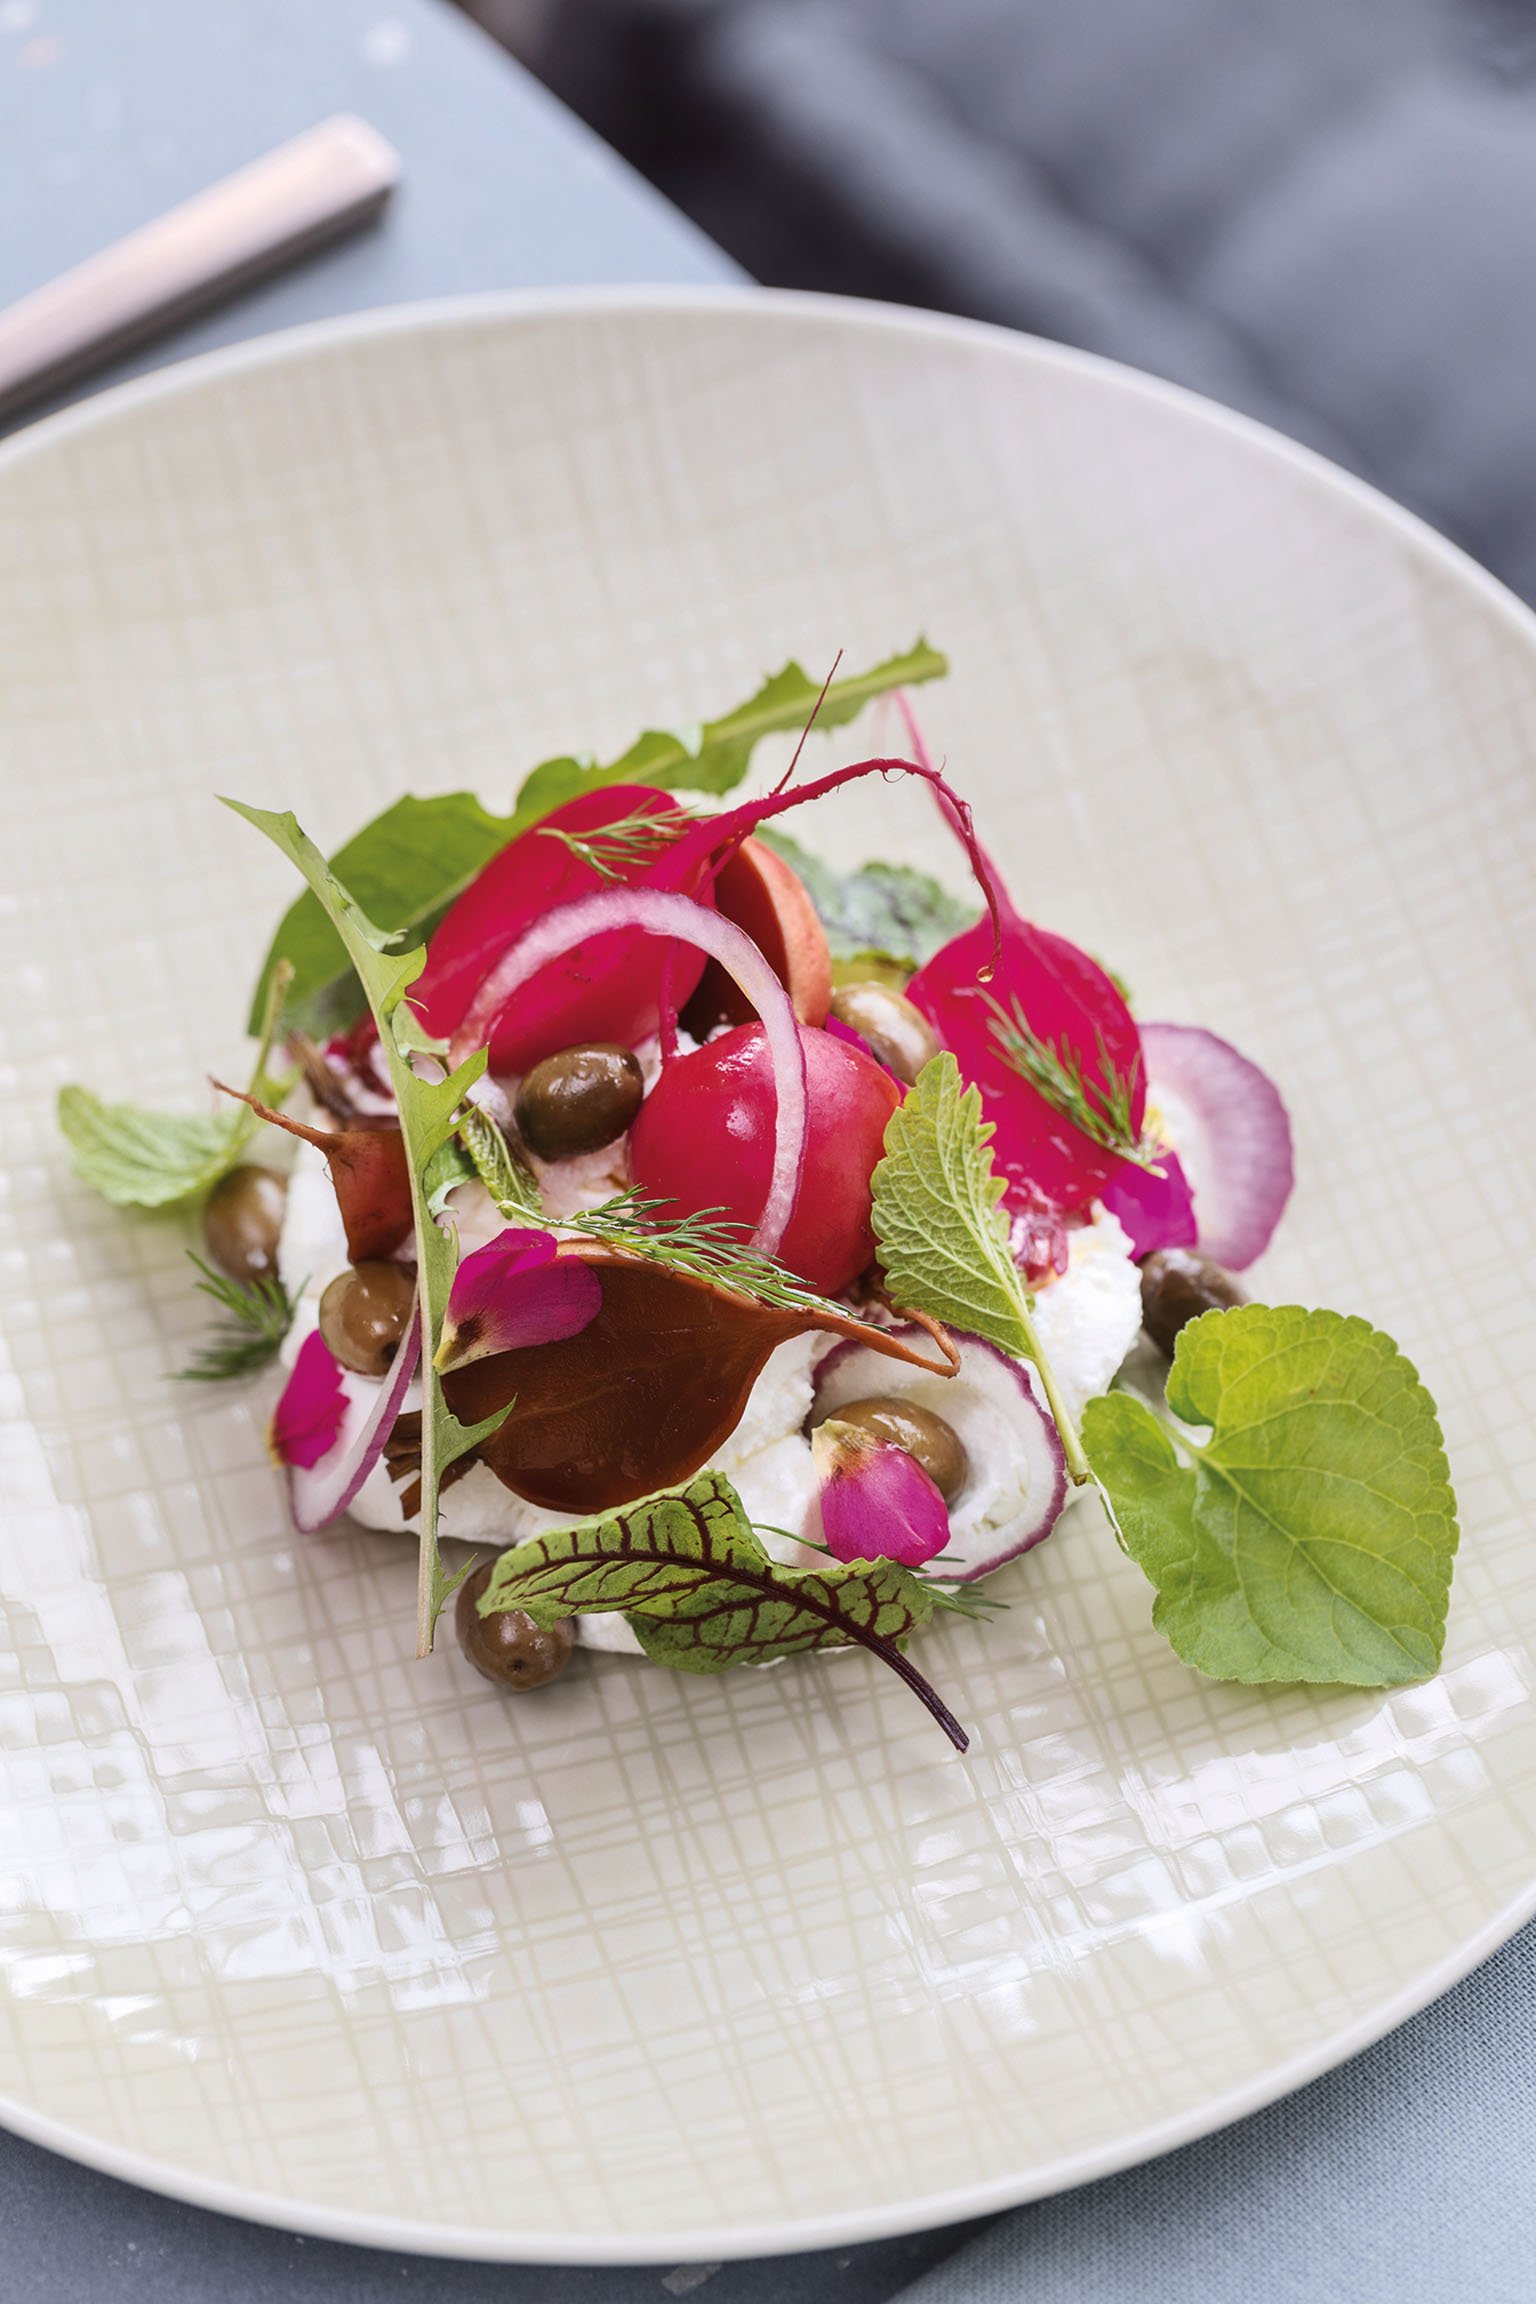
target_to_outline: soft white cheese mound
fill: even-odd
[[[711,1462],[733,1485],[771,1554],[790,1564],[814,1559],[794,1540],[815,1503],[817,1484],[805,1426],[811,1410],[815,1364],[837,1339],[813,1334],[791,1340],[771,1354],[748,1400],[742,1419]],[[1088,1399],[1105,1390],[1137,1338],[1141,1319],[1139,1276],[1126,1234],[1114,1216],[1097,1207],[1092,1222],[1071,1233],[1069,1270],[1037,1292],[1034,1319],[1070,1413],[1077,1417]],[[281,1356],[288,1366],[317,1322],[319,1297],[348,1262],[339,1209],[320,1153],[301,1145],[291,1176],[278,1265],[285,1286],[298,1293],[296,1315]],[[484,1551],[500,1551],[572,1523],[577,1516],[551,1513],[514,1495],[481,1463],[442,1494],[440,1535]],[[540,1174],[553,1214],[595,1204],[614,1190],[612,1153],[565,1165],[573,1171],[556,1201],[553,1169]],[[399,1493],[381,1460],[353,1501],[349,1516],[364,1527],[398,1533],[419,1526],[401,1514]],[[479,1185],[465,1185],[452,1196],[463,1249],[478,1248],[504,1228],[501,1217]],[[639,1643],[621,1615],[580,1617],[577,1632],[583,1646],[639,1654]],[[342,1372],[349,1399],[374,1394],[370,1380]],[[411,1386],[402,1407],[419,1409],[419,1386]]]

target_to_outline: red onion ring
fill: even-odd
[[[383,1453],[385,1443],[397,1417],[420,1356],[420,1317],[414,1299],[408,1324],[388,1376],[378,1387],[378,1395],[363,1423],[350,1439],[342,1439],[313,1468],[287,1467],[290,1510],[295,1526],[306,1535],[322,1530],[346,1511]]]
[[[535,924],[500,959],[475,994],[451,1044],[450,1063],[455,1067],[487,1042],[499,1012],[535,975],[585,940],[618,929],[632,929],[694,946],[719,962],[753,1004],[763,1025],[776,1091],[774,1154],[768,1194],[750,1246],[763,1256],[776,1254],[796,1205],[803,1171],[807,1130],[806,1066],[797,1021],[787,992],[757,946],[736,925],[681,894],[650,888],[607,889],[555,909]]]

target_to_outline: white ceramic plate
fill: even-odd
[[[518,2258],[675,2258],[826,2244],[968,2215],[1098,2175],[1232,2118],[1343,2057],[1450,1983],[1531,1908],[1536,1848],[1532,1048],[1536,627],[1511,600],[1427,532],[1306,455],[1169,389],[1005,334],[813,300],[665,294],[421,310],[272,341],[127,390],[24,437],[0,459],[4,1234],[4,1832],[0,2057],[15,2127],[123,2175],[241,2213],[364,2241]],[[1252,1692],[1196,1679],[1150,1630],[1148,1589],[1089,1510],[1009,1575],[1006,1617],[925,1637],[922,1660],[975,1733],[960,1761],[903,1690],[860,1656],[701,1683],[602,1658],[535,1700],[503,1702],[452,1651],[412,1664],[409,1547],[360,1535],[296,1541],[262,1448],[263,1389],[226,1398],[167,1382],[196,1324],[176,1224],[122,1218],[74,1185],[50,1122],[60,1081],[181,1103],[238,1054],[241,1005],[269,921],[292,892],[281,862],[210,795],[289,805],[327,842],[400,790],[470,785],[501,801],[537,757],[728,706],[782,659],[871,661],[923,630],[953,653],[954,677],[922,709],[1028,909],[1114,960],[1143,1010],[1228,1031],[1284,1083],[1298,1122],[1301,1186],[1263,1285],[1371,1315],[1416,1357],[1440,1402],[1466,1525],[1444,1673],[1400,1693]],[[850,850],[930,854],[931,818],[881,791],[843,809]]]

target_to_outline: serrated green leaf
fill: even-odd
[[[446,1077],[435,1080],[418,1076],[410,1060],[421,1038],[403,999],[425,965],[425,949],[391,950],[391,934],[374,922],[337,878],[291,813],[267,812],[230,799],[226,804],[270,838],[304,876],[357,975],[376,1023],[396,1102],[409,1166],[415,1230],[422,1343],[422,1437],[420,1562],[418,1580],[418,1649],[428,1652],[445,1588],[437,1537],[440,1479],[444,1467],[497,1427],[500,1415],[473,1429],[460,1425],[444,1400],[434,1366],[446,1306],[458,1260],[456,1237],[437,1222],[428,1204],[441,1185],[441,1169],[433,1164],[454,1133],[468,1088],[484,1073],[487,1052],[482,1049]]]
[[[258,1124],[245,1106],[208,1116],[165,1113],[126,1102],[109,1104],[80,1086],[67,1086],[59,1091],[56,1114],[78,1178],[116,1205],[156,1209],[169,1207],[208,1190],[237,1158]]]
[[[590,1522],[532,1540],[501,1555],[479,1605],[481,1615],[518,1608],[543,1625],[576,1613],[621,1612],[627,1616],[648,1656],[676,1670],[706,1674],[835,1645],[860,1644],[878,1655],[912,1685],[963,1750],[964,1735],[896,1646],[931,1615],[935,1598],[918,1577],[888,1561],[837,1563],[793,1571],[774,1562],[757,1537],[727,1479],[707,1470],[681,1490],[652,1497]]]
[[[496,816],[469,792],[399,799],[349,839],[332,857],[329,869],[386,936],[425,939],[458,895],[500,848],[564,801],[585,790],[625,781],[720,795],[741,780],[760,737],[804,725],[820,689],[791,663],[739,709],[692,731],[648,731],[619,759],[606,766],[569,756],[545,762],[526,778],[510,815]],[[343,944],[318,897],[311,891],[295,899],[279,926],[262,967],[252,1005],[253,1032],[276,964],[286,958],[294,970],[288,1012],[294,1025],[320,1039],[351,1026],[363,1014]],[[948,668],[944,657],[920,641],[912,650],[864,674],[833,682],[817,718],[819,728],[848,722],[876,695],[941,676]]]
[[[1198,1318],[1179,1337],[1168,1384],[1168,1409],[1185,1425],[1209,1429],[1203,1444],[1163,1423],[1141,1399],[1123,1391],[1089,1403],[1083,1431],[1095,1471],[1113,1502],[1125,1545],[1158,1589],[1152,1619],[1185,1661],[1212,1677],[1250,1682],[1297,1681],[1383,1687],[1423,1679],[1440,1663],[1457,1532],[1455,1505],[1433,1402],[1399,1348],[1363,1320],[1330,1312],[1251,1305]]]
[[[945,944],[975,922],[977,909],[958,900],[927,874],[906,866],[874,861],[841,875],[790,837],[765,824],[754,836],[775,850],[802,880],[826,931],[829,950],[834,963],[862,958],[890,963],[909,974],[921,967]]]

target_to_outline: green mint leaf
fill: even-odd
[[[1163,1422],[1138,1396],[1122,1391],[1089,1402],[1083,1429],[1095,1472],[1111,1498],[1126,1548],[1158,1589],[1152,1619],[1186,1663],[1217,1679],[1389,1686],[1426,1678],[1440,1663],[1458,1526],[1434,1403],[1399,1348],[1363,1320],[1327,1311],[1252,1305],[1198,1318],[1179,1336],[1167,1389],[1168,1409],[1185,1425],[1209,1430],[1203,1444]]]
[[[994,1127],[983,1120],[979,1091],[962,1085],[956,1057],[946,1050],[928,1062],[887,1125],[883,1157],[872,1174],[873,1227],[889,1293],[896,1303],[982,1338],[1035,1366],[1060,1433],[1070,1475],[1080,1485],[1089,1477],[1088,1465],[1035,1330],[1028,1291],[1009,1250],[1006,1221],[1000,1207],[1006,1184],[994,1171],[990,1150]]]
[[[330,870],[388,936],[422,940],[491,857],[550,810],[582,791],[623,781],[670,788],[722,794],[741,780],[759,737],[803,726],[817,700],[818,686],[791,663],[736,712],[688,732],[646,732],[620,759],[604,767],[568,756],[543,763],[527,777],[511,815],[495,816],[470,793],[401,798],[347,841],[331,860]],[[313,891],[298,897],[280,924],[261,971],[253,1001],[253,1032],[275,965],[285,958],[294,970],[289,1012],[294,1025],[320,1040],[355,1023],[363,1012],[341,938]],[[874,696],[943,675],[948,664],[921,641],[910,651],[864,674],[832,682],[816,723],[828,728],[850,721]]]
[[[207,1192],[238,1161],[262,1123],[244,1103],[205,1116],[167,1113],[126,1102],[109,1104],[84,1088],[70,1084],[58,1092],[57,1123],[68,1144],[72,1166],[81,1180],[115,1205],[155,1209],[168,1208]],[[274,971],[254,1027],[260,1039],[249,1083],[249,1094],[270,1105],[280,1105],[294,1082],[275,1080],[266,1069],[290,985],[289,972],[282,966]]]
[[[544,1221],[542,1195],[533,1173],[514,1154],[500,1128],[487,1114],[471,1105],[466,1108],[458,1127],[458,1142],[499,1213],[511,1224]]]
[[[570,758],[549,761],[533,771],[518,795],[518,816],[531,822],[579,793],[613,783],[636,783],[716,795],[731,791],[745,775],[756,743],[768,735],[802,730],[821,696],[821,686],[793,661],[766,681],[752,698],[723,717],[690,730],[646,732],[621,758],[606,767]],[[947,660],[921,640],[912,649],[862,673],[832,680],[815,716],[818,730],[850,723],[876,696],[942,676],[948,671]]]
[[[929,875],[905,866],[872,861],[847,874],[839,874],[789,836],[766,824],[754,836],[775,850],[802,880],[826,931],[833,962],[884,961],[912,973],[977,919],[976,909],[954,897]]]
[[[421,1524],[417,1615],[418,1653],[428,1653],[446,1588],[437,1540],[441,1472],[447,1464],[495,1427],[499,1417],[467,1434],[446,1405],[434,1364],[458,1255],[456,1236],[436,1222],[429,1203],[442,1189],[442,1172],[434,1163],[460,1122],[466,1091],[486,1069],[483,1049],[443,1079],[421,1077],[410,1062],[421,1038],[404,996],[426,965],[423,947],[391,952],[391,934],[377,925],[333,873],[291,813],[268,812],[230,799],[226,804],[264,833],[291,861],[307,881],[357,975],[376,1023],[396,1102],[410,1170],[418,1264],[418,1288],[422,1334],[421,1372],[422,1390]]]
[[[747,1519],[733,1487],[717,1472],[704,1471],[683,1489],[651,1497],[587,1523],[523,1543],[500,1556],[479,1606],[481,1615],[519,1608],[544,1625],[574,1613],[623,1612],[651,1659],[678,1670],[702,1674],[851,1642],[869,1648],[911,1686],[963,1751],[965,1735],[897,1646],[931,1614],[935,1597],[913,1573],[884,1560],[791,1570],[772,1561]]]
[[[72,1165],[80,1180],[116,1205],[155,1209],[168,1207],[207,1191],[234,1162],[258,1124],[246,1106],[209,1116],[171,1114],[128,1103],[107,1104],[87,1089],[71,1085],[60,1090],[57,1102],[57,1122],[68,1143]]]

